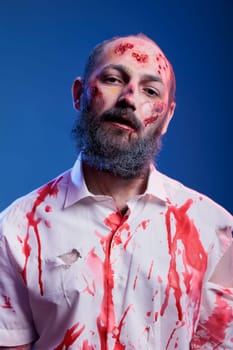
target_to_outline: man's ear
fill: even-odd
[[[166,120],[165,120],[161,134],[162,135],[164,135],[167,131],[167,129],[172,118],[173,117],[176,105],[176,103],[174,102],[172,102],[169,107],[168,114],[167,112]]]
[[[72,87],[72,91],[73,105],[75,109],[79,111],[80,110],[81,102],[81,98],[83,91],[83,79],[81,77],[77,77],[73,83]]]

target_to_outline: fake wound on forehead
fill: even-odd
[[[114,51],[114,53],[120,56],[124,54],[127,51],[131,51],[131,56],[135,58],[138,62],[142,63],[146,63],[147,62],[149,57],[148,56],[145,52],[138,50],[134,49],[134,44],[133,44],[129,42],[123,42],[125,43],[121,43],[115,46]]]
[[[159,73],[157,74],[161,74],[162,71],[166,71],[169,70],[169,66],[168,61],[164,55],[161,54],[163,53],[158,53],[156,56],[156,62],[158,66],[157,72]]]

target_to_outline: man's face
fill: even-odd
[[[170,66],[160,49],[156,45],[149,41],[141,38],[130,37],[122,39],[118,39],[108,44],[105,48],[104,52],[98,65],[91,75],[87,84],[85,102],[87,108],[98,118],[115,108],[124,109],[119,117],[114,116],[108,120],[103,121],[111,134],[117,136],[126,141],[145,135],[161,128],[161,133],[166,132],[166,126],[169,121],[174,109],[174,103],[169,106],[170,70]],[[134,128],[133,121],[127,113],[134,112],[135,120],[140,126],[139,128]]]
[[[100,169],[111,171],[116,175],[129,178],[137,175],[148,169],[148,165],[158,150],[158,146],[161,135],[165,133],[175,107],[174,103],[169,104],[170,74],[170,66],[160,49],[153,43],[148,40],[136,37],[128,37],[126,38],[118,39],[106,45],[97,65],[84,86],[81,98],[81,114],[75,129],[76,138],[82,140],[81,144],[86,161],[91,165]]]

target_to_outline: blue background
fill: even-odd
[[[71,99],[71,85],[74,78],[81,74],[90,49],[99,42],[112,36],[143,32],[154,39],[160,46],[173,64],[177,79],[177,109],[163,144],[163,149],[158,160],[159,170],[195,189],[206,194],[233,213],[232,192],[232,104],[233,64],[232,41],[233,13],[231,0],[207,1],[181,1],[131,0],[108,1],[50,0],[46,1],[0,0],[0,164],[1,168],[0,189],[0,211],[16,198],[34,189],[72,166],[75,160],[75,152],[70,133],[75,117]]]

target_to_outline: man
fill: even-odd
[[[143,35],[111,39],[97,46],[89,58],[83,79],[77,77],[73,86],[74,107],[80,112],[73,132],[80,154],[72,170],[65,173],[36,191],[18,200],[2,213],[0,256],[1,270],[0,299],[0,349],[29,349],[44,350],[80,349],[85,350],[144,350],[233,349],[233,270],[232,217],[223,209],[206,197],[159,173],[153,165],[153,160],[159,149],[161,136],[165,134],[175,108],[175,79],[172,67],[160,48],[151,40]]]

